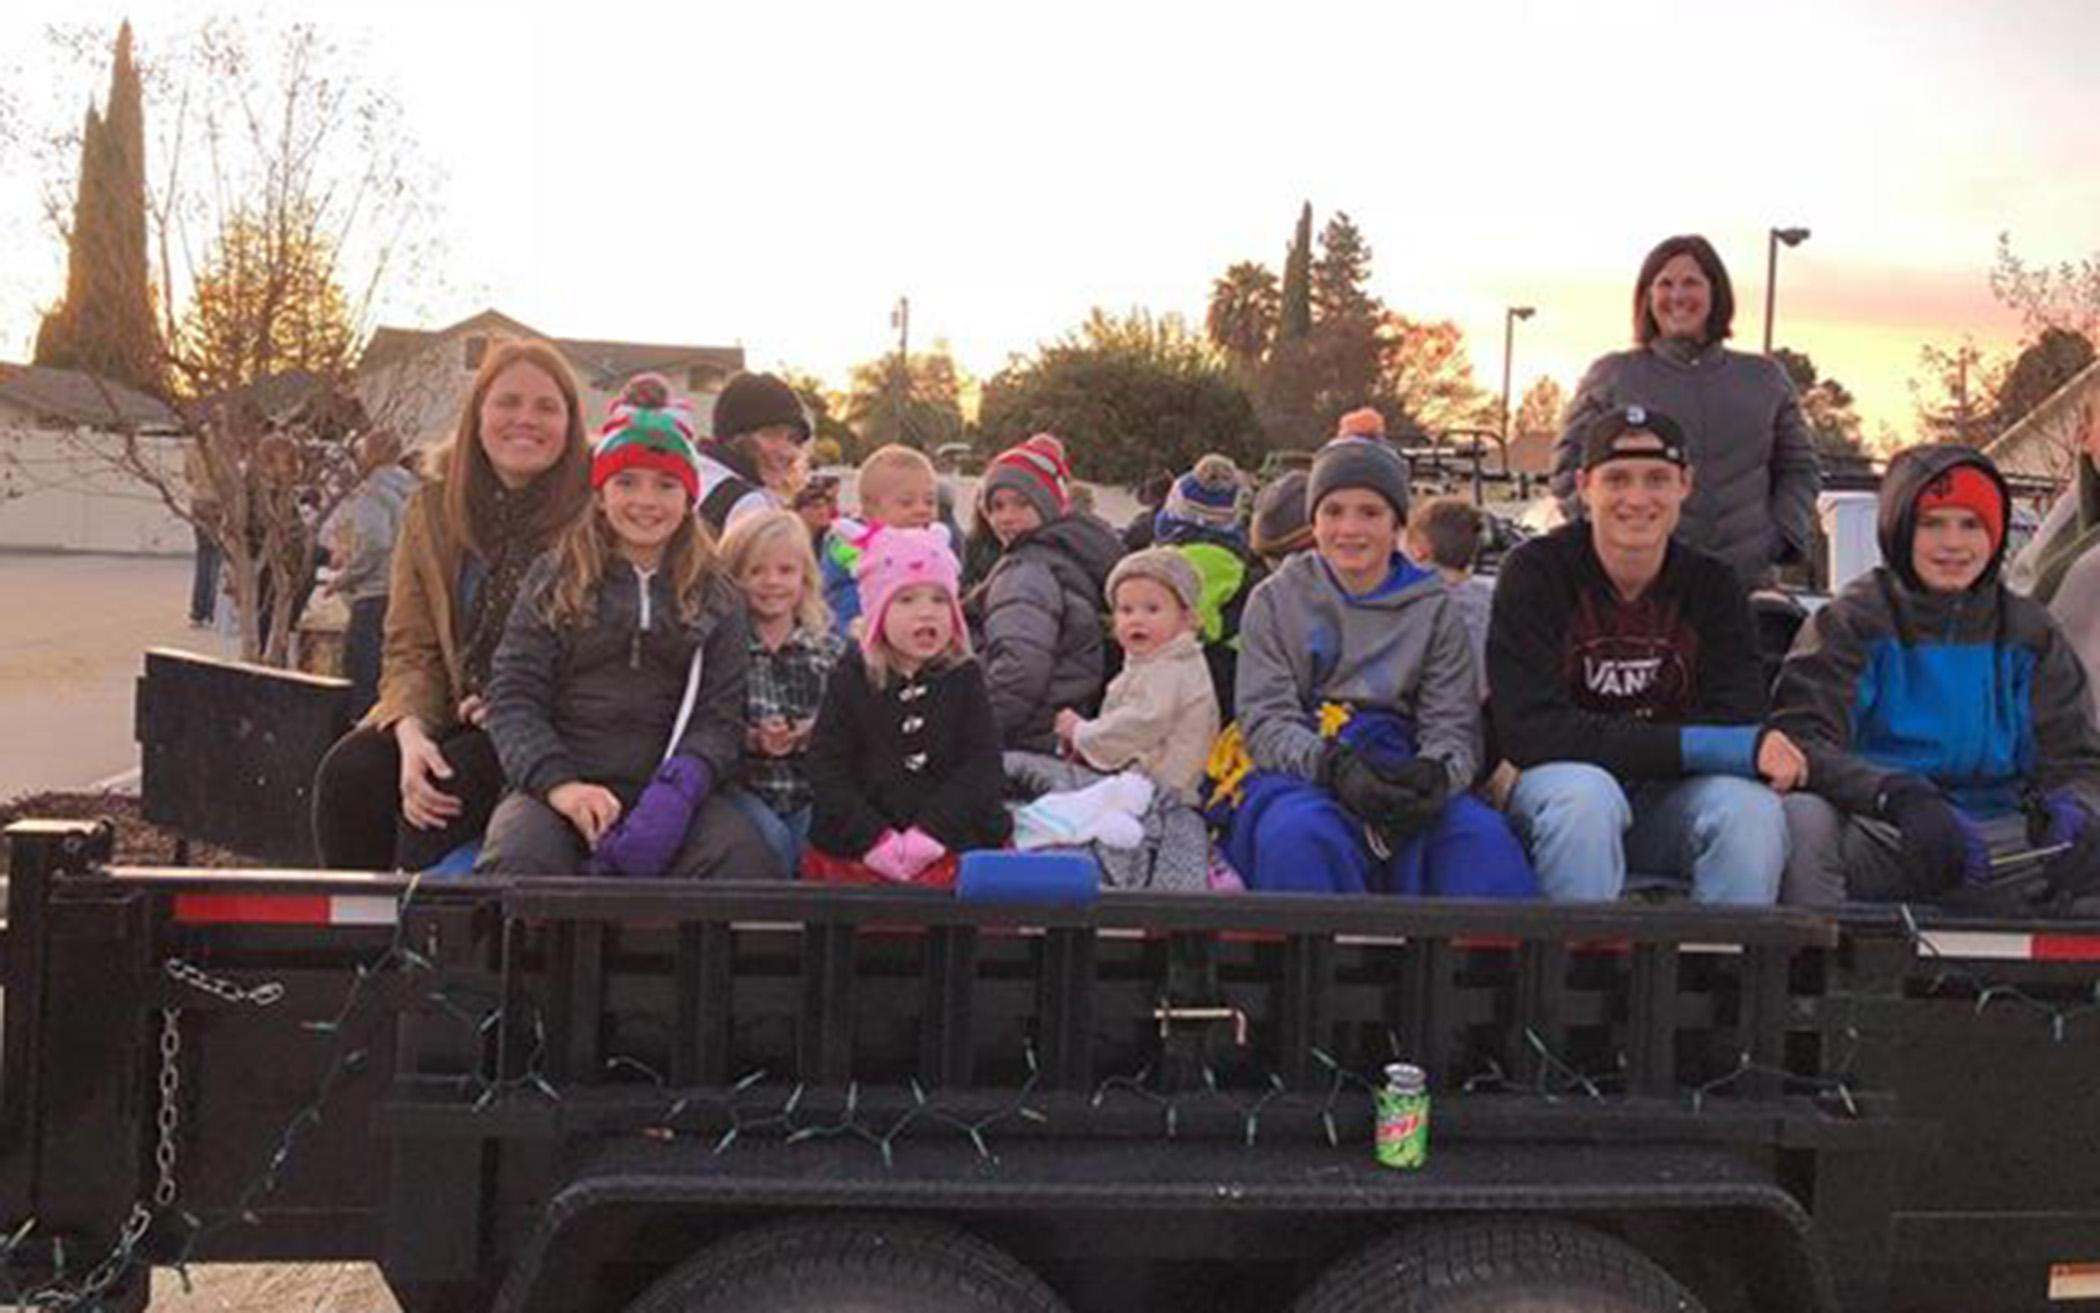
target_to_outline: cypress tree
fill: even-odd
[[[158,392],[163,382],[161,345],[147,263],[142,89],[132,50],[132,32],[127,20],[117,37],[106,112],[98,114],[91,106],[84,129],[74,221],[69,244],[67,289],[63,303],[46,317],[39,331],[36,360],[41,364],[82,369],[130,386]]]
[[[1281,293],[1277,337],[1279,341],[1300,340],[1310,333],[1312,322],[1311,280],[1312,264],[1312,215],[1310,202],[1303,205],[1285,263]]]

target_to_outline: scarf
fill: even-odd
[[[554,535],[543,525],[559,479],[542,475],[520,489],[508,490],[492,479],[470,491],[468,504],[473,523],[472,538],[482,547],[468,549],[484,571],[464,616],[463,669],[467,694],[482,692],[488,681],[494,657],[524,575],[536,557],[548,548]]]

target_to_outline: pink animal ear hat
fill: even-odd
[[[856,572],[864,624],[861,639],[863,650],[873,651],[879,643],[886,614],[895,596],[907,587],[928,583],[940,587],[948,599],[957,636],[967,634],[959,602],[960,564],[948,547],[946,534],[938,528],[913,529],[886,526],[875,532],[862,549]]]

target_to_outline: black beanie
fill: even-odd
[[[724,441],[771,426],[786,425],[797,429],[798,441],[807,442],[813,434],[799,399],[785,382],[770,373],[746,373],[735,375],[715,401],[712,428],[715,439]]]

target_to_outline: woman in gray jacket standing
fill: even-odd
[[[1636,283],[1633,308],[1635,348],[1603,356],[1590,367],[1568,409],[1555,451],[1552,489],[1570,520],[1581,514],[1574,487],[1581,454],[1579,436],[1592,418],[1606,411],[1639,404],[1673,416],[1685,430],[1695,479],[1677,534],[1679,540],[1724,558],[1752,588],[1768,578],[1774,566],[1802,558],[1806,554],[1821,476],[1799,401],[1785,371],[1769,357],[1730,351],[1721,344],[1731,335],[1735,296],[1727,271],[1710,243],[1698,235],[1668,237],[1645,257]]]

